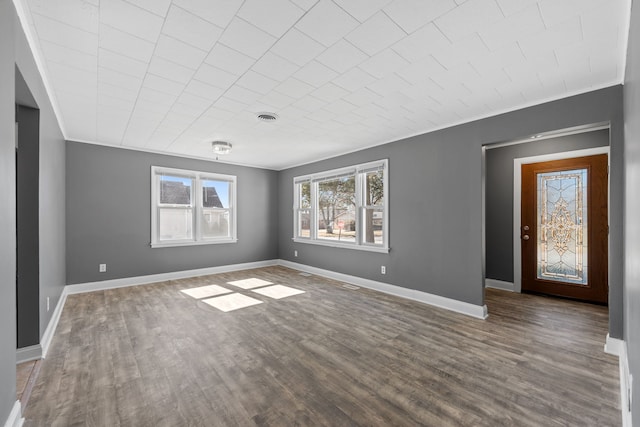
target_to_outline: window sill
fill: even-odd
[[[359,245],[347,243],[340,243],[332,241],[327,241],[306,239],[296,238],[291,239],[296,243],[301,243],[322,246],[341,248],[363,251],[381,253],[389,253],[390,248],[377,246]]]
[[[199,241],[177,242],[153,243],[150,244],[151,248],[181,247],[184,246],[197,246],[217,244],[224,244],[235,243],[239,240],[235,239],[226,239],[224,240],[205,240]]]

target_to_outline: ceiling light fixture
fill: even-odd
[[[216,155],[225,155],[230,153],[232,148],[232,144],[228,142],[222,141],[214,141],[211,143],[213,151]]]
[[[257,113],[257,118],[262,121],[269,122],[273,122],[277,120],[278,118],[277,114],[268,112]]]

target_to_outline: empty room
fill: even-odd
[[[640,417],[640,225],[640,4],[631,0],[0,0],[0,426],[632,426]]]

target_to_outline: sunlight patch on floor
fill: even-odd
[[[184,293],[194,298],[198,299],[211,297],[228,293],[232,292],[232,291],[220,286],[216,285],[209,285],[193,288],[180,290]]]
[[[264,302],[238,293],[233,293],[231,294],[212,298],[203,300],[202,301],[207,304],[224,312],[227,312],[263,303]]]
[[[289,287],[281,285],[273,285],[275,286],[270,286],[252,290],[252,292],[258,293],[265,296],[275,299],[279,299],[291,296],[300,294],[305,293],[304,291]]]
[[[226,282],[229,284],[246,290],[274,284],[271,282],[256,278],[249,278],[247,279],[239,280],[230,282]]]

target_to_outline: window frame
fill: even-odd
[[[367,163],[300,176],[293,177],[293,242],[300,243],[386,253],[390,252],[389,239],[389,211],[388,158]],[[349,242],[318,238],[318,222],[319,218],[318,211],[319,205],[318,200],[319,194],[318,183],[351,175],[355,175],[355,218],[356,230],[355,241]],[[382,206],[378,205],[366,206],[366,178],[368,173],[377,170],[383,170],[383,182],[384,202]],[[382,243],[380,244],[366,242],[364,234],[364,222],[367,209],[374,210],[379,210],[383,211],[382,232]],[[300,236],[300,212],[309,210],[310,221],[309,237]],[[310,201],[311,205],[308,209],[301,206],[302,187],[303,183],[310,183]]]
[[[150,247],[155,248],[203,245],[233,243],[237,242],[237,176],[210,172],[181,169],[157,166],[151,166],[151,240]],[[192,239],[160,240],[160,208],[179,209],[191,209]],[[160,180],[162,175],[173,176],[190,179],[192,183],[191,198],[191,204],[183,207],[172,205],[163,205],[159,203]],[[229,182],[229,208],[204,208],[203,203],[203,181],[209,180]],[[229,211],[229,235],[222,237],[202,237],[202,222],[204,212],[209,210],[224,211]]]

